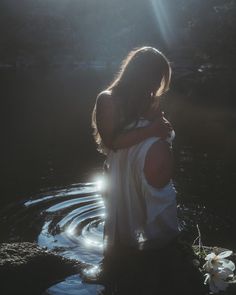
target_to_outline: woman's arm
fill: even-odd
[[[143,127],[138,127],[134,129],[128,130],[121,133],[114,137],[113,145],[114,149],[118,149],[127,148],[131,146],[135,145],[150,137],[156,136],[165,139],[169,136],[169,133],[172,129],[169,124],[169,123],[164,121],[164,118],[159,118],[152,122],[147,126]]]
[[[103,92],[98,96],[97,101],[96,118],[98,131],[103,141],[105,146],[111,149],[115,150],[129,147],[139,143],[144,140],[150,137],[155,136],[166,138],[171,128],[166,120],[162,117],[153,121],[151,124],[145,127],[140,127],[122,132],[122,133],[117,134],[116,130],[119,123],[119,118],[110,94],[107,92]]]

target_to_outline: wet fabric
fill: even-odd
[[[171,180],[165,187],[159,189],[155,188],[148,184],[143,171],[144,167],[146,154],[153,144],[161,139],[157,137],[151,137],[136,145],[129,148],[116,151],[110,151],[107,157],[106,163],[107,169],[107,181],[108,185],[106,193],[105,204],[106,210],[105,233],[105,243],[107,248],[115,246],[117,243],[121,245],[134,247],[140,249],[162,247],[179,234],[177,218],[176,197],[176,192]],[[149,124],[149,121],[141,119],[135,127],[141,127]],[[170,143],[174,136],[167,139]],[[127,127],[132,129],[132,126]]]

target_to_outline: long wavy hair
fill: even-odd
[[[165,55],[155,48],[147,46],[132,50],[122,62],[120,70],[113,81],[111,83],[104,91],[110,91],[114,99],[119,99],[119,110],[118,110],[120,118],[119,127],[118,125],[115,131],[122,132],[123,128],[133,122],[137,122],[140,117],[150,108],[157,108],[159,103],[159,97],[169,89],[169,87],[171,76],[171,68],[168,60]],[[102,144],[102,140],[98,131],[96,121],[96,102],[92,114],[92,127],[94,131],[93,134],[99,151],[105,153],[104,145]]]

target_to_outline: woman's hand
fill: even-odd
[[[173,130],[172,126],[168,120],[163,116],[163,112],[161,116],[156,119],[150,124],[151,134],[154,136],[161,137],[159,138],[165,139],[169,136],[171,131]]]

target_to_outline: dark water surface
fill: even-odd
[[[98,71],[82,72],[78,68],[66,68],[46,69],[19,69],[1,70],[0,74],[3,87],[4,112],[2,116],[6,127],[2,137],[3,147],[2,166],[3,170],[0,218],[1,241],[36,241],[40,246],[57,251],[60,255],[90,263],[97,263],[103,258],[103,231],[105,212],[101,194],[96,178],[102,175],[103,157],[97,153],[91,134],[90,123],[90,116],[96,95],[108,82],[112,73]],[[235,188],[236,138],[235,134],[236,112],[226,105],[222,107],[214,107],[214,97],[210,106],[203,103],[195,104],[187,95],[183,96],[172,90],[163,105],[167,116],[173,124],[177,135],[174,144],[174,153],[176,168],[174,180],[178,193],[178,210],[180,225],[188,241],[193,242],[197,235],[196,224],[200,227],[203,243],[207,245],[216,245],[236,250],[235,223]],[[97,294],[105,288],[100,285],[91,285],[83,283],[79,275],[74,275],[48,289],[45,294]]]

